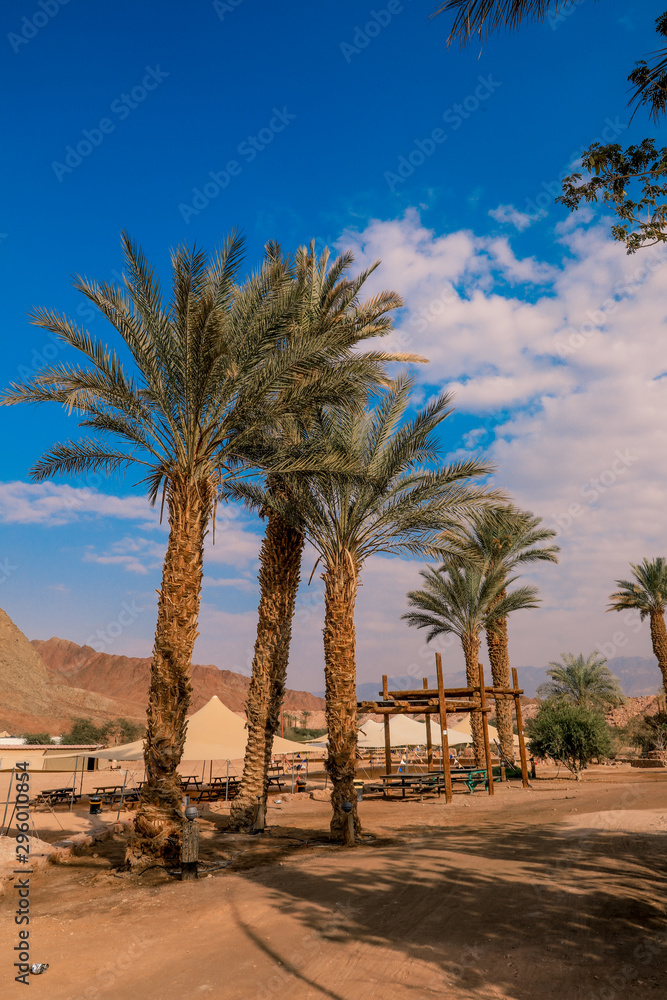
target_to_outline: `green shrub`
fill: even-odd
[[[38,732],[36,733],[27,733],[23,734],[23,738],[28,745],[49,745],[53,743],[51,735],[47,732]]]
[[[546,700],[540,707],[536,716],[527,722],[528,748],[531,754],[538,757],[550,757],[570,770],[579,780],[581,770],[594,759],[600,759],[610,756],[613,751],[613,744],[608,725],[603,716],[591,709],[565,701]]]
[[[643,754],[658,750],[667,750],[667,712],[659,712],[651,716],[637,716],[631,720],[625,728],[624,734],[629,743]]]
[[[71,729],[61,735],[61,743],[66,744],[103,744],[108,742],[111,734],[117,734],[120,743],[126,743],[133,742],[143,735],[144,727],[122,718],[104,723],[100,726],[96,726],[91,719],[81,718],[72,719]]]

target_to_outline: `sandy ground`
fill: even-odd
[[[377,1000],[502,998],[506,1000],[667,998],[667,924],[665,920],[665,877],[667,869],[667,771],[591,768],[579,784],[545,771],[526,791],[518,784],[497,786],[496,797],[458,792],[450,807],[438,798],[395,800],[367,799],[359,806],[368,840],[352,851],[327,844],[328,804],[301,796],[273,798],[268,817],[272,834],[256,838],[226,834],[226,806],[206,811],[202,821],[202,855],[208,864],[231,861],[230,865],[195,883],[180,883],[158,869],[139,877],[113,873],[124,849],[120,834],[63,864],[46,866],[31,876],[31,959],[51,964],[45,975],[29,977],[34,996],[57,1000],[190,1000],[194,998],[320,1000]],[[14,891],[7,882],[0,904],[0,998],[23,997],[23,986],[13,982]],[[57,811],[59,830],[52,816],[36,813],[36,828],[45,841],[91,827],[84,808],[74,814]]]

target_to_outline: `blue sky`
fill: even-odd
[[[248,267],[255,265],[268,238],[292,248],[308,240],[356,248],[361,260],[384,258],[377,282],[407,296],[398,341],[432,357],[415,399],[451,384],[459,406],[443,437],[450,454],[483,453],[499,464],[498,481],[563,533],[563,566],[535,576],[545,591],[545,610],[528,614],[517,632],[515,662],[542,665],[566,648],[612,644],[616,655],[651,652],[646,633],[602,616],[603,599],[630,560],[662,551],[660,401],[651,395],[661,362],[663,263],[637,277],[640,262],[609,241],[605,222],[587,211],[574,218],[552,202],[560,178],[580,149],[596,138],[626,143],[656,132],[640,114],[628,127],[626,76],[636,58],[657,46],[652,23],[664,4],[583,0],[560,19],[461,50],[445,48],[446,18],[429,19],[432,2],[277,4],[252,0],[184,5],[173,2],[102,5],[33,1],[3,5],[4,193],[0,246],[5,277],[2,379],[3,385],[66,353],[29,323],[26,312],[39,304],[71,313],[98,336],[113,335],[68,286],[75,272],[106,280],[121,269],[119,233],[125,227],[165,272],[169,247],[182,241],[212,247],[234,226],[246,235]],[[0,604],[32,638],[56,634],[82,642],[95,635],[107,651],[149,654],[164,533],[131,483],[88,482],[37,489],[25,486],[29,466],[54,441],[76,433],[74,421],[56,410],[2,409],[3,465],[0,504]],[[247,671],[254,621],[258,524],[245,514],[231,511],[216,549],[209,553],[198,660]],[[399,674],[422,640],[396,624],[405,590],[416,583],[414,565],[370,566],[360,601],[360,679],[375,678],[377,659],[393,634],[391,670]],[[303,597],[289,680],[306,688],[321,689],[321,607],[314,588]],[[571,358],[558,353],[560,329],[584,343]],[[611,293],[624,306],[600,319],[600,305]],[[583,329],[592,310],[596,330]]]

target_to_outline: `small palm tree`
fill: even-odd
[[[281,257],[279,247],[267,246],[267,255],[294,287],[294,304],[288,334],[291,339],[310,341],[314,346],[335,340],[343,353],[327,365],[323,358],[316,372],[311,373],[313,391],[310,402],[305,398],[299,421],[287,420],[274,427],[264,439],[257,439],[248,458],[267,469],[266,490],[273,499],[287,506],[288,517],[270,504],[261,509],[267,523],[260,553],[260,596],[257,632],[246,710],[248,734],[241,788],[231,807],[230,822],[235,829],[247,828],[255,823],[258,799],[266,803],[273,739],[279,724],[280,707],[284,694],[292,628],[305,536],[295,505],[290,502],[290,478],[275,472],[277,458],[287,450],[295,460],[301,459],[304,476],[323,471],[325,460],[332,458],[310,441],[322,403],[323,389],[327,389],[333,406],[356,407],[360,416],[368,393],[388,381],[383,368],[386,361],[422,360],[415,356],[386,354],[378,351],[351,351],[360,341],[387,333],[392,327],[391,313],[403,303],[397,293],[387,291],[361,303],[359,293],[379,262],[355,277],[347,276],[355,257],[347,252],[331,262],[327,249],[318,258],[312,245],[298,249],[294,265]]]
[[[667,562],[662,556],[652,560],[644,559],[639,565],[631,564],[634,580],[616,580],[619,590],[610,596],[610,605],[607,610],[621,611],[627,609],[639,610],[641,621],[649,617],[652,646],[662,675],[663,687],[667,692],[667,629],[665,625],[664,614],[667,601]]]
[[[403,422],[413,381],[402,377],[362,419],[352,411],[322,414],[319,430],[320,447],[349,456],[349,468],[346,474],[327,472],[290,484],[290,502],[323,566],[325,597],[324,653],[329,753],[326,768],[333,782],[331,838],[348,843],[348,821],[342,804],[350,801],[355,832],[361,831],[354,790],[357,729],[355,605],[364,563],[373,554],[421,553],[432,550],[440,533],[483,504],[498,502],[499,494],[471,484],[469,479],[487,474],[490,468],[477,461],[453,464],[433,471],[421,466],[438,461],[438,450],[433,436],[436,429],[450,412],[450,396],[444,394],[409,421]],[[246,498],[257,506],[278,502],[252,486],[246,489]],[[278,509],[290,516],[284,502]]]
[[[617,679],[608,668],[606,659],[594,652],[586,656],[565,653],[561,654],[562,663],[552,661],[546,673],[552,680],[537,687],[540,697],[568,701],[588,709],[605,709],[622,704],[625,699]]]
[[[454,557],[480,565],[487,564],[491,570],[497,569],[509,576],[517,567],[538,561],[557,562],[558,545],[546,544],[556,536],[556,532],[543,526],[540,518],[511,506],[485,511],[458,532],[450,534],[444,541],[443,548],[450,559]],[[485,627],[493,684],[498,687],[511,687],[507,616],[488,620]],[[514,760],[512,712],[510,700],[498,698],[496,702],[497,726],[501,747],[507,759]],[[506,597],[506,588],[501,588],[497,600]]]
[[[508,593],[507,588],[517,577],[508,577],[503,565],[493,566],[490,561],[461,563],[455,558],[437,569],[429,568],[421,572],[424,588],[407,593],[409,606],[415,609],[402,616],[411,626],[428,629],[427,642],[441,634],[453,634],[460,639],[465,658],[467,683],[470,687],[479,685],[479,654],[482,631],[493,627],[510,613],[521,609],[538,607],[537,588],[525,586]],[[485,757],[482,724],[479,714],[473,713],[471,719],[474,751],[477,765],[482,766]]]
[[[203,567],[203,546],[221,484],[234,475],[239,459],[256,433],[264,433],[267,420],[297,412],[303,393],[285,394],[284,384],[293,384],[293,370],[310,362],[311,345],[283,345],[284,317],[289,311],[289,290],[269,266],[238,287],[237,278],[242,259],[242,241],[233,233],[210,263],[203,252],[181,248],[172,252],[172,293],[165,305],[158,279],[141,251],[123,234],[123,246],[127,276],[123,287],[76,278],[74,284],[114,326],[132,359],[127,371],[116,353],[65,317],[40,308],[32,320],[84,355],[85,367],[64,363],[38,373],[29,383],[14,385],[3,394],[2,404],[56,402],[82,415],[79,425],[103,435],[55,445],[30,471],[35,482],[61,474],[140,469],[151,505],[161,496],[168,518],[169,532],[160,591],[150,684],[145,747],[146,778],[127,859],[135,865],[160,857],[173,864],[179,856],[183,798],[176,769],[182,756],[191,691],[190,664],[197,631]]]

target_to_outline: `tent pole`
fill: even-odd
[[[295,754],[293,751],[292,756],[292,764],[291,787],[291,792],[293,795],[295,788]]]
[[[225,796],[225,801],[228,801],[229,797],[229,767],[230,763],[227,759],[226,781]]]
[[[85,762],[87,762],[88,758],[83,758],[82,763],[82,769],[80,787],[80,797],[82,794],[83,786],[84,770]]]
[[[518,677],[516,668],[512,668],[512,675],[514,694],[515,709],[518,733],[523,787],[529,787],[526,752],[523,729],[522,710],[520,701]]]
[[[486,703],[486,696],[483,667],[479,662],[480,707],[482,718],[485,755],[488,780],[488,795],[494,796],[494,785],[488,727],[488,711]]]
[[[439,705],[439,711],[443,764],[445,784],[445,795],[446,803],[451,803],[453,799],[449,753],[449,747],[447,729],[447,722],[445,692],[442,669],[442,660],[440,652],[435,654]]]
[[[76,779],[78,768],[78,754],[75,758],[75,770],[72,783],[72,790],[70,804],[70,812],[72,812],[73,808],[74,797],[75,793]]]
[[[2,826],[0,829],[0,836],[5,836],[5,823],[11,792],[15,770],[15,765],[13,765],[10,780],[7,796],[7,800],[5,804],[5,808],[3,818]]]
[[[391,738],[389,720],[389,715],[385,713],[384,720],[385,756],[385,771],[387,775],[391,775],[392,771],[391,744]]]
[[[128,770],[126,767],[124,778],[119,804],[117,815],[117,822],[119,819],[124,799],[124,794],[127,780]]]
[[[425,716],[427,746],[427,768],[429,772],[433,770],[433,750],[431,732],[431,723],[430,716],[427,712]],[[423,687],[427,690],[429,686],[427,678],[423,678]]]

